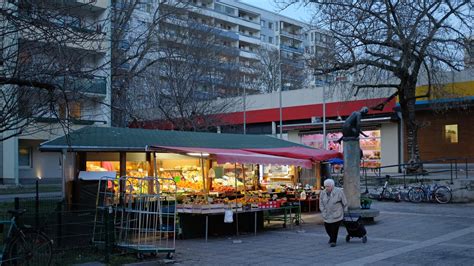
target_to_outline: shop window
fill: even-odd
[[[360,142],[360,146],[363,152],[363,166],[368,167],[381,167],[381,149],[380,130],[373,130],[371,131],[363,131],[369,137],[362,137],[361,135]]]
[[[120,163],[117,161],[86,161],[86,171],[115,171],[119,175],[120,167]],[[148,176],[149,164],[145,161],[126,161],[126,175],[136,177],[143,177]]]
[[[19,166],[23,168],[31,168],[32,166],[32,151],[31,147],[19,147]]]
[[[458,143],[458,126],[457,124],[454,124],[450,125],[445,125],[444,133],[446,142],[451,143]]]
[[[360,136],[360,147],[363,152],[363,157],[362,166],[369,167],[379,167],[381,164],[381,145],[380,130],[372,130],[370,131],[363,131],[368,137]],[[312,134],[310,135],[303,135],[301,138],[301,142],[306,145],[316,148],[323,149],[324,138],[322,134]],[[343,152],[343,145],[337,141],[342,137],[342,133],[338,132],[327,133],[326,139],[327,143],[327,149],[336,151]]]

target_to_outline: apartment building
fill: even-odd
[[[0,88],[4,92],[11,92],[29,89],[33,92],[43,89],[41,86],[49,87],[48,94],[52,101],[44,102],[33,93],[24,95],[15,100],[28,102],[26,106],[19,105],[23,110],[16,115],[30,115],[29,119],[22,122],[29,125],[18,130],[20,134],[0,142],[0,184],[15,184],[32,182],[38,177],[49,179],[61,178],[63,169],[64,157],[57,154],[41,153],[37,149],[40,143],[63,135],[67,132],[88,125],[110,126],[110,50],[108,0],[84,1],[2,1],[1,8],[13,16],[2,19],[1,36],[3,59],[1,69],[2,78],[8,81],[17,79],[32,85],[4,84]],[[14,135],[17,131],[3,131],[3,136]],[[35,112],[34,108],[45,108],[41,113]],[[20,21],[24,23],[14,23]]]
[[[178,35],[178,31],[183,28],[201,31],[214,45],[206,47],[215,51],[214,63],[205,67],[218,67],[217,72],[210,83],[202,86],[202,92],[207,93],[213,97],[223,97],[241,95],[245,86],[249,94],[273,91],[281,89],[278,84],[282,84],[282,90],[300,89],[308,85],[308,80],[312,80],[305,61],[309,56],[326,55],[325,51],[330,49],[332,40],[324,31],[312,29],[309,24],[235,0],[188,0],[183,2],[184,11],[170,11],[169,6],[164,4],[159,7],[162,14],[176,12],[171,16],[167,16],[160,24],[161,35],[158,44],[162,47],[176,46],[177,40],[172,37],[173,34]],[[277,85],[269,85],[261,81],[262,71],[270,71],[271,78],[276,79]],[[139,20],[145,22],[152,13],[137,13]],[[272,70],[262,70],[262,64],[272,65]],[[188,45],[196,45],[196,40]],[[273,57],[269,62],[261,62]],[[150,8],[145,4],[142,9]],[[255,69],[257,65],[261,65],[259,69]],[[203,85],[206,81],[199,80]]]

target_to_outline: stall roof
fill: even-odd
[[[40,150],[45,151],[58,151],[65,149],[72,151],[129,151],[144,152],[149,145],[157,146],[206,148],[227,149],[234,149],[247,150],[254,153],[251,149],[268,149],[298,147],[305,148],[316,153],[318,152],[326,154],[331,158],[340,157],[340,153],[332,151],[325,151],[312,148],[295,143],[267,136],[259,135],[225,134],[159,130],[128,128],[102,127],[84,127],[69,134],[40,144]],[[301,159],[300,157],[284,156],[287,157]],[[282,155],[271,154],[271,155],[282,156]]]
[[[329,151],[307,147],[301,146],[294,146],[290,147],[286,147],[266,148],[256,148],[244,149],[244,150],[256,153],[278,156],[294,158],[303,159],[309,159],[313,161],[323,161],[335,158],[343,158],[341,153],[334,151]]]
[[[267,164],[290,165],[300,166],[306,168],[312,168],[312,164],[311,160],[307,159],[299,159],[295,158],[287,157],[276,156],[251,152],[239,149],[228,149],[208,148],[186,147],[153,146],[151,146],[150,149],[154,149],[161,150],[184,153],[208,153],[219,163],[244,163]]]

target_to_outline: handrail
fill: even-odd
[[[394,168],[403,169],[403,171],[398,171],[402,174],[398,175],[392,175],[392,177],[403,176],[404,187],[406,187],[406,176],[414,176],[417,181],[419,175],[425,176],[434,173],[441,173],[449,171],[450,175],[450,183],[453,184],[453,178],[458,179],[458,171],[462,170],[462,168],[460,169],[458,165],[458,161],[462,161],[465,165],[464,169],[465,173],[465,178],[468,179],[469,175],[468,161],[473,158],[465,157],[458,157],[456,158],[444,158],[419,162],[420,165],[438,164],[443,163],[449,164],[449,169],[443,169],[439,170],[427,171],[425,167],[422,172],[415,172],[411,173],[406,171],[408,166],[414,164],[406,163],[388,165],[376,167],[361,167],[362,175],[364,176],[366,185],[367,187],[368,170],[370,169],[376,176],[381,177],[382,175],[382,169],[390,168]]]

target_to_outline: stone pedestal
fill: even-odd
[[[344,156],[344,167],[343,186],[345,195],[348,201],[348,205],[349,209],[360,209],[360,146],[358,138],[357,140],[344,140],[343,144]]]

